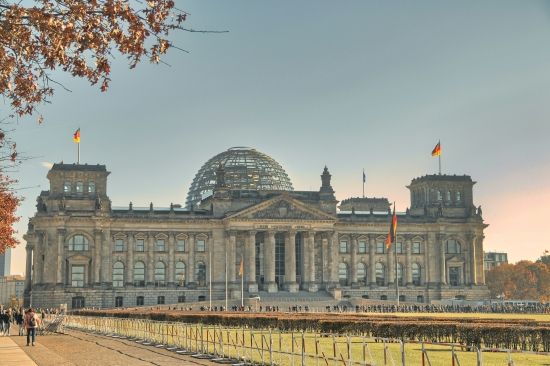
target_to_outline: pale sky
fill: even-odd
[[[550,21],[550,3],[543,1],[470,1],[452,2],[430,1],[219,1],[195,0],[176,3],[191,14],[187,26],[198,29],[229,30],[226,34],[178,33],[173,42],[191,52],[187,54],[172,49],[166,60],[171,66],[145,64],[130,72],[120,55],[113,66],[111,87],[107,93],[61,74],[56,78],[73,91],[69,93],[59,89],[51,104],[43,108],[45,123],[38,125],[35,117],[19,121],[15,137],[21,152],[35,158],[24,163],[17,175],[25,199],[18,213],[23,217],[17,227],[22,236],[33,213],[39,191],[48,189],[46,163],[76,161],[76,148],[70,137],[79,126],[82,132],[81,162],[105,164],[110,172],[108,193],[115,206],[142,205],[168,206],[171,202],[184,204],[190,183],[201,165],[214,155],[233,146],[251,146],[273,157],[286,169],[296,190],[318,190],[323,167],[327,165],[334,178],[332,184],[339,200],[361,194],[362,168],[367,172],[367,196],[388,197],[402,212],[410,204],[406,186],[413,178],[437,172],[437,160],[429,155],[439,138],[442,144],[443,173],[471,175],[475,181],[474,202],[482,206],[486,223],[485,249],[507,251],[511,261],[537,258],[550,244],[543,231],[550,208]],[[24,244],[12,252],[12,273],[24,273]]]

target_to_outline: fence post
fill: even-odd
[[[402,366],[406,366],[405,348],[405,342],[402,340],[400,340],[401,359]]]
[[[347,344],[348,362],[348,366],[352,366],[352,359],[351,344],[351,340],[349,335],[347,335]]]
[[[425,366],[425,346],[423,341],[422,344],[422,366]]]
[[[290,354],[291,360],[291,366],[295,366],[294,363],[294,359],[295,343],[295,339],[293,331],[291,331],[291,350]]]
[[[483,362],[482,361],[482,352],[481,348],[476,347],[477,355],[477,366],[482,366]]]
[[[511,352],[510,350],[507,351],[508,355],[508,366],[514,366],[514,363],[512,359]]]
[[[273,366],[273,343],[272,334],[272,330],[270,327],[269,332],[269,349],[270,365]]]
[[[452,366],[455,366],[455,354],[454,345],[452,345],[451,348],[452,364]]]
[[[304,332],[302,329],[301,336],[301,340],[302,344],[301,349],[301,366],[305,366],[305,341]]]
[[[386,339],[384,339],[384,366],[386,366],[388,363],[388,346],[386,344]]]

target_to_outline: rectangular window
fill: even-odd
[[[136,239],[135,244],[135,251],[138,252],[144,252],[145,246],[145,240],[143,239]]]
[[[122,307],[123,305],[123,298],[122,296],[118,296],[116,297],[115,298],[115,307]]]
[[[142,296],[137,296],[136,299],[136,304],[137,306],[141,306],[144,305],[144,297]]]
[[[71,268],[71,283],[72,287],[83,287],[84,285],[84,270],[85,266],[83,265],[73,265]]]
[[[195,248],[196,252],[205,252],[205,240],[201,239],[198,239],[196,242]]]
[[[163,239],[157,239],[156,242],[156,251],[159,252],[164,252],[165,250],[165,240]]]
[[[115,239],[115,252],[123,252],[124,250],[124,240],[122,239]]]
[[[83,193],[83,182],[77,182],[75,188],[76,186],[76,193]]]
[[[385,252],[386,246],[384,242],[377,242],[376,245],[376,253],[379,254],[384,254]]]
[[[401,242],[397,242],[396,245],[396,250],[397,254],[403,254],[403,246]]]
[[[178,298],[178,303],[184,303],[186,298],[185,299],[185,295],[179,295]]]
[[[348,253],[348,242],[346,241],[340,241],[340,245],[339,250],[340,253]]]
[[[88,182],[88,193],[95,193],[95,182]]]
[[[64,181],[64,185],[63,189],[64,193],[71,193],[72,188],[71,186],[71,182],[66,181],[65,183]]]
[[[421,254],[421,243],[419,242],[413,242],[412,249],[412,254]]]
[[[462,192],[458,191],[456,193],[456,201],[459,202],[461,201],[461,193]]]
[[[165,304],[165,297],[163,296],[158,296],[157,300],[157,304]]]
[[[368,243],[367,245],[366,241],[359,241],[358,246],[358,253],[360,254],[364,254],[368,252]]]
[[[178,239],[176,243],[176,251],[179,252],[185,252],[185,240],[181,239]]]

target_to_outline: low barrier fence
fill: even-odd
[[[69,328],[128,339],[147,345],[166,348],[181,354],[192,354],[196,357],[209,358],[221,363],[293,366],[329,366],[414,365],[430,366],[443,365],[473,365],[480,366],[484,364],[484,358],[491,358],[485,365],[515,365],[510,350],[493,350],[464,346],[459,344],[404,341],[384,338],[331,334],[320,334],[302,331],[296,332],[271,329],[255,329],[247,327],[229,327],[136,319],[81,316],[65,316],[64,325]],[[550,361],[546,354],[537,357],[545,357],[546,362]]]

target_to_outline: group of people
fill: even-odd
[[[26,346],[35,345],[36,335],[37,330],[41,325],[45,316],[45,312],[42,310],[40,317],[33,308],[26,309],[22,308],[16,309],[11,308],[5,309],[1,308],[0,311],[0,334],[3,336],[10,336],[10,329],[12,324],[15,324],[18,328],[18,335],[21,336],[26,332],[27,339]]]

